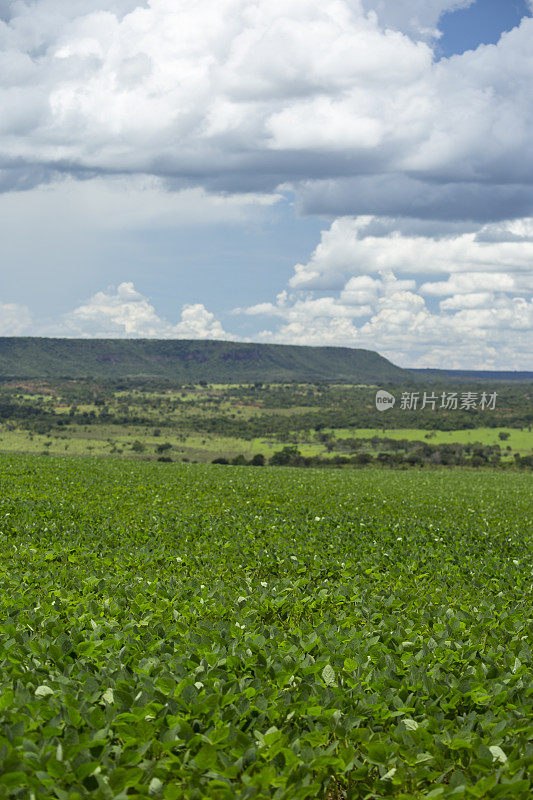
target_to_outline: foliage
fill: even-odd
[[[209,466],[2,456],[0,507],[0,798],[115,799],[150,797],[167,799],[294,798],[530,798],[532,789],[531,588],[530,478],[522,473],[329,471]]]
[[[337,347],[304,347],[289,345],[243,343],[203,340],[133,340],[105,339],[95,340],[22,337],[0,337],[0,375],[21,378],[81,378],[92,377],[96,379],[137,378],[167,379],[172,381],[201,383],[214,382],[309,380],[316,379],[370,381],[402,380],[410,376],[409,371],[397,367],[377,353],[368,350]]]
[[[380,414],[375,405],[376,387],[319,383],[295,384],[187,385],[175,386],[119,381],[99,383],[92,381],[0,381],[0,450],[8,451],[65,453],[152,458],[167,452],[173,459],[211,461],[216,457],[245,464],[258,452],[268,460],[285,445],[297,449],[302,459],[285,459],[284,463],[314,465],[347,465],[367,460],[386,466],[435,465],[496,464],[525,467],[533,446],[532,384],[498,384],[496,409],[421,409],[409,411],[396,407]],[[513,461],[517,452],[521,460]]]
[[[369,452],[358,452],[354,455],[337,455],[322,457],[316,455],[304,457],[296,446],[286,446],[281,450],[274,453],[269,462],[273,466],[295,466],[318,467],[346,466],[376,464],[381,466],[405,468],[411,466],[462,466],[487,467],[502,466],[500,445],[486,446],[471,444],[435,445],[424,442],[395,440],[375,436],[370,440],[345,440],[336,446],[345,448],[350,441],[354,442],[353,451],[368,447],[377,446],[381,448],[375,457]],[[533,459],[531,455],[522,456],[515,454],[514,461],[506,464],[525,469],[533,467]],[[335,446],[334,441],[328,441],[326,446],[329,453]]]

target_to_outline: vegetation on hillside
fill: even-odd
[[[139,378],[165,379],[175,382],[197,382],[201,380],[216,382],[281,381],[325,379],[364,382],[402,380],[409,376],[409,372],[399,368],[378,354],[367,350],[335,347],[311,347],[215,341],[181,340],[59,339],[28,337],[0,337],[0,376],[23,378],[75,378],[92,377],[96,379]]]
[[[176,383],[207,381],[224,383],[308,381],[323,380],[356,383],[413,382],[462,384],[474,381],[505,381],[532,382],[533,372],[479,372],[432,370],[411,370],[399,368],[376,352],[348,347],[319,347],[203,340],[105,339],[64,339],[29,337],[0,337],[0,378],[87,378],[113,380],[118,378],[160,380]]]

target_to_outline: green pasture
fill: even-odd
[[[159,436],[154,436],[155,423],[151,427],[128,425],[71,426],[63,431],[46,434],[33,433],[20,429],[8,429],[12,426],[0,426],[0,452],[36,454],[46,452],[59,455],[100,455],[138,457],[156,457],[156,447],[166,442],[172,445],[171,457],[179,459],[185,458],[196,461],[210,461],[215,457],[233,457],[242,453],[247,459],[260,452],[268,459],[287,444],[271,437],[258,437],[251,439],[220,436],[202,433],[178,433],[170,428],[162,429]],[[427,442],[433,444],[458,442],[462,444],[479,443],[486,445],[499,444],[505,458],[508,446],[510,458],[515,452],[526,454],[533,450],[533,432],[526,430],[481,428],[472,430],[452,431],[429,431],[422,429],[389,430],[375,429],[336,429],[330,432],[335,434],[334,446],[329,455],[345,452],[342,445],[343,440],[349,438],[366,439],[369,450],[379,452],[381,446],[373,447],[370,441],[374,437]],[[329,456],[323,442],[303,440],[300,432],[294,432],[288,443],[293,442],[304,456]],[[141,454],[131,450],[135,441],[141,442],[145,449]],[[509,438],[502,442],[498,436],[500,429],[509,434]]]
[[[533,451],[533,431],[528,429],[504,428],[478,428],[462,430],[445,431],[421,429],[397,429],[375,428],[356,429],[340,428],[331,430],[338,440],[345,438],[360,438],[369,439],[375,436],[397,440],[426,441],[433,444],[448,443],[456,443],[465,444],[478,442],[483,445],[494,445],[499,444],[503,450],[509,445],[513,451],[526,453]],[[498,438],[500,432],[510,434],[504,442]]]

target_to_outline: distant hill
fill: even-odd
[[[181,383],[205,381],[222,383],[332,380],[369,384],[404,383],[456,383],[498,381],[533,381],[533,372],[504,372],[419,369],[401,369],[374,351],[342,347],[322,347],[198,340],[112,339],[79,339],[20,337],[0,337],[0,378],[36,379],[46,378],[152,379]]]
[[[425,369],[411,369],[410,372],[415,374],[419,379],[427,379],[433,381],[455,382],[460,383],[471,381],[483,381],[526,382],[533,381],[533,371],[516,371],[472,370],[453,370],[431,369],[427,368]]]
[[[73,339],[22,337],[0,337],[0,377],[33,378],[79,378],[90,377],[102,379],[133,378],[147,378],[168,380],[180,383],[204,381],[211,382],[274,382],[278,381],[339,380],[361,383],[382,383],[403,381],[413,377],[409,371],[398,367],[377,353],[369,350],[335,347],[317,347],[229,342],[206,340],[104,339]]]

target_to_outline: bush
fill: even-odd
[[[302,463],[302,457],[300,451],[294,446],[286,446],[280,451],[275,452],[270,461],[271,465],[275,466],[298,465]]]
[[[162,453],[166,452],[172,448],[172,445],[169,443],[163,443],[161,444],[156,446],[156,452],[158,453]]]
[[[355,455],[353,459],[353,463],[360,465],[365,465],[371,463],[373,459],[372,455],[368,453],[360,453]]]

